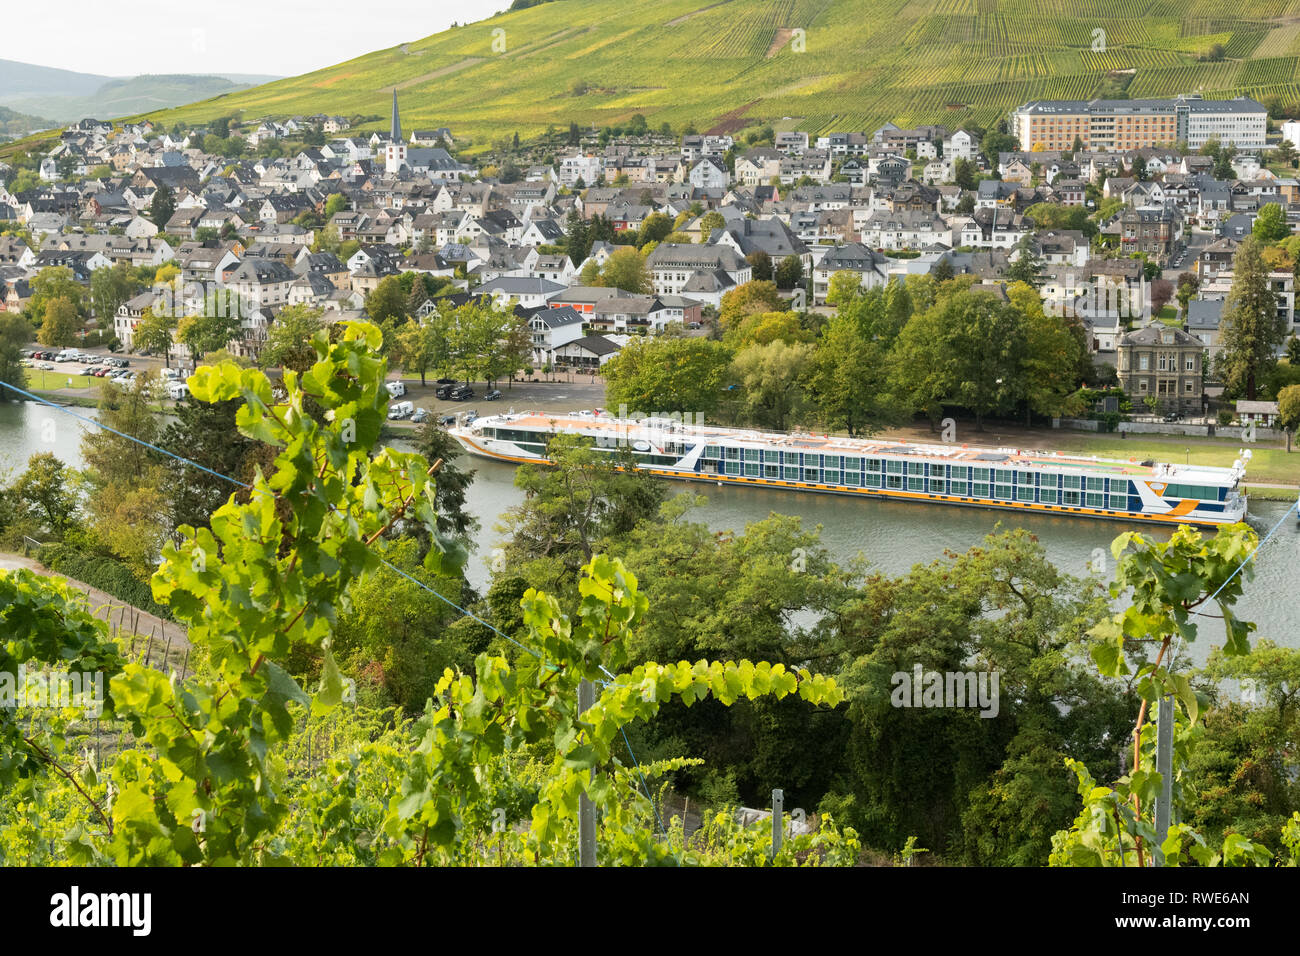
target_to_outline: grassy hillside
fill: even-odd
[[[482,143],[518,132],[526,137],[553,125],[618,123],[641,111],[652,124],[733,128],[758,119],[815,133],[836,129],[870,129],[884,121],[988,124],[1012,106],[1037,97],[1085,97],[1123,88],[1132,96],[1158,96],[1198,90],[1209,96],[1246,94],[1300,104],[1300,0],[871,0],[665,0],[636,4],[621,0],[560,0],[508,13],[318,71],[156,114],[164,122],[203,120],[240,111],[247,117],[322,112],[386,116],[392,89],[398,87],[405,127],[445,125]]]

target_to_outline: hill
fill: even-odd
[[[106,119],[176,106],[245,88],[274,77],[171,75],[145,75],[127,78],[81,73],[0,59],[0,106],[66,123],[90,116]]]
[[[6,107],[0,106],[0,141],[22,137],[36,130],[48,129],[53,125],[51,121],[38,117],[14,111]]]
[[[1084,97],[1121,91],[1134,96],[1160,96],[1199,90],[1208,95],[1246,94],[1300,104],[1300,0],[883,0],[867,5],[857,0],[668,0],[632,5],[623,0],[559,0],[516,10],[314,72],[164,113],[163,122],[202,120],[239,111],[250,117],[321,112],[383,116],[395,85],[407,127],[445,125],[479,140],[540,133],[550,126],[618,124],[640,111],[653,125],[736,128],[757,120],[818,133],[833,129],[871,129],[885,121],[988,124],[1024,100],[1045,97]]]
[[[307,74],[156,114],[165,123],[200,121],[240,112],[250,118],[323,112],[386,117],[392,90],[397,87],[406,128],[444,125],[483,144],[518,132],[526,137],[552,126],[620,124],[639,112],[654,126],[734,129],[758,121],[819,133],[834,129],[871,129],[884,122],[987,125],[1021,102],[1035,98],[1105,95],[1162,96],[1199,90],[1208,96],[1248,94],[1289,105],[1300,103],[1300,0],[878,0],[664,0],[633,5],[623,0],[558,0],[516,10]]]

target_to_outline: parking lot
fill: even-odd
[[[436,391],[438,387],[434,378],[429,378],[427,385],[421,386],[419,380],[393,374],[389,376],[389,382],[402,381],[407,393],[392,400],[410,402],[416,408],[422,408],[435,417],[462,414],[474,410],[479,416],[515,411],[566,412],[605,407],[605,388],[602,382],[535,381],[531,382],[496,383],[502,397],[494,402],[483,399],[489,388],[486,383],[472,383],[473,397],[463,401],[436,398]],[[395,427],[414,427],[407,419],[389,422]]]

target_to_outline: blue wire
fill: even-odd
[[[1202,606],[1214,600],[1218,595],[1232,580],[1254,557],[1262,548],[1287,518],[1300,504],[1299,500],[1291,505],[1273,527],[1233,572]],[[1198,608],[1191,616],[1192,617],[1202,614],[1202,609]]]
[[[0,380],[0,385],[39,403],[43,404],[87,424],[97,427],[142,446],[169,456],[177,461],[242,488],[249,489],[253,486],[215,471],[151,443],[116,430],[96,420],[72,412],[66,407]],[[449,599],[435,589],[381,557],[381,563],[394,572],[432,594],[466,617],[472,619],[544,663],[542,655]],[[643,790],[653,809],[662,833],[664,828],[650,793],[646,780],[624,730],[620,728],[631,758],[641,781]],[[617,679],[602,665],[601,670],[612,679]],[[607,681],[601,681],[604,686],[616,686]]]

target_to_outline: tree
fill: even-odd
[[[1252,236],[1243,240],[1236,251],[1233,261],[1234,279],[1224,306],[1221,322],[1221,349],[1218,359],[1218,370],[1227,388],[1235,393],[1245,392],[1247,400],[1255,400],[1258,381],[1276,365],[1276,352],[1286,339],[1286,319],[1278,314],[1275,294],[1272,289],[1267,267],[1262,258],[1260,241]]]
[[[664,213],[656,212],[646,217],[641,224],[638,234],[636,246],[640,248],[651,242],[659,243],[673,231],[673,220]]]
[[[1006,270],[1005,275],[1009,282],[1023,282],[1031,286],[1036,285],[1040,278],[1042,270],[1042,261],[1038,254],[1036,238],[1031,234],[1027,233],[1017,244],[1015,248],[1016,257]]]
[[[174,334],[178,327],[178,320],[170,310],[165,307],[157,313],[151,308],[146,308],[133,334],[134,345],[139,350],[163,355],[166,367],[170,367],[170,352],[174,344]]]
[[[748,346],[737,354],[733,364],[733,373],[740,385],[740,403],[746,420],[784,432],[790,421],[799,412],[803,396],[802,387],[813,366],[815,347],[809,343],[788,344],[779,339],[765,345],[759,344]]]
[[[726,228],[726,221],[722,214],[712,209],[700,218],[700,242],[707,242],[715,230]]]
[[[279,367],[300,373],[306,372],[315,361],[314,337],[326,326],[322,310],[302,304],[283,307],[277,314],[267,333],[267,340],[258,357],[258,363],[264,368]]]
[[[651,415],[675,412],[709,415],[717,409],[732,359],[732,351],[721,342],[702,338],[659,338],[633,340],[601,368],[606,382],[606,404],[613,409],[626,405],[630,415],[635,412]]]
[[[1291,141],[1285,138],[1280,142],[1275,154],[1279,162],[1288,166],[1295,167],[1300,156],[1297,152],[1295,147]]]
[[[1068,410],[1069,398],[1078,388],[1077,370],[1087,353],[1082,340],[1063,319],[1045,312],[1038,292],[1029,284],[1017,283],[1008,287],[1007,292],[1013,306],[1024,318],[1025,345],[1021,365],[1016,374],[1023,390],[1028,425],[1030,412],[1049,417],[1058,417]]]
[[[242,336],[243,302],[235,293],[225,290],[209,293],[205,299],[203,309],[200,313],[182,318],[177,323],[177,339],[189,349],[196,365],[205,354],[227,348],[228,344]]]
[[[48,300],[45,309],[44,318],[37,337],[41,344],[52,346],[66,346],[75,344],[83,324],[73,303],[66,298],[61,297]]]
[[[1193,273],[1185,272],[1178,275],[1176,296],[1180,310],[1180,319],[1185,322],[1188,316],[1189,304],[1199,290],[1199,277]]]
[[[774,282],[754,279],[723,294],[719,315],[720,326],[724,332],[738,325],[746,317],[753,314],[770,312],[782,310],[784,303]]]
[[[1130,171],[1133,178],[1138,182],[1145,182],[1148,177],[1147,163],[1145,157],[1140,154],[1134,154]]]
[[[60,535],[71,525],[78,510],[78,500],[68,468],[52,452],[33,454],[28,460],[26,470],[14,483],[13,490],[20,507],[28,513],[44,534]]]
[[[1292,385],[1279,390],[1277,398],[1279,409],[1279,419],[1286,432],[1287,440],[1287,452],[1291,452],[1291,444],[1296,431],[1300,426],[1300,385]]]
[[[974,164],[970,161],[962,157],[958,157],[954,162],[953,173],[955,185],[964,190],[976,190],[976,172]]]
[[[96,315],[102,320],[101,324],[105,326],[110,325],[120,306],[141,290],[143,286],[131,267],[124,261],[119,261],[114,266],[97,269],[92,274],[90,283],[91,297]]]
[[[350,204],[346,195],[341,192],[331,194],[326,201],[324,213],[325,217],[329,219],[340,212],[345,211],[349,208]]]
[[[151,222],[160,229],[164,229],[167,223],[175,213],[176,205],[173,191],[166,184],[160,184],[157,188],[150,204],[148,217]]]
[[[399,276],[389,276],[380,280],[372,291],[365,298],[365,309],[370,318],[377,324],[390,320],[406,319],[407,292],[402,288]]]
[[[773,280],[773,265],[769,254],[762,250],[757,250],[747,256],[746,260],[752,268],[752,281],[767,282]]]
[[[448,317],[436,311],[429,315],[424,323],[410,323],[400,335],[400,351],[403,362],[403,370],[408,374],[419,374],[422,386],[426,384],[426,376],[429,371],[442,371],[451,365],[451,348]]]
[[[28,389],[27,369],[22,365],[22,347],[33,338],[32,328],[20,313],[0,312],[0,382],[4,382],[20,389]],[[0,402],[18,401],[22,398],[11,390],[0,388]]]
[[[600,273],[600,285],[635,293],[644,294],[652,292],[652,280],[643,255],[636,248],[624,247],[616,250],[610,255]]]
[[[892,390],[889,374],[887,346],[860,325],[855,315],[842,311],[832,317],[822,333],[808,383],[809,393],[816,404],[821,421],[829,428],[846,430],[851,437],[869,435],[900,420],[902,416]]]
[[[1016,307],[1002,304],[991,293],[965,289],[940,300],[932,308],[914,316],[902,329],[893,353],[894,379],[898,393],[907,398],[913,408],[927,410],[935,421],[934,410],[944,402],[960,403],[976,415],[976,431],[982,431],[985,415],[1009,411],[1026,392],[1022,369],[1026,346],[1025,317]]]
[[[48,302],[54,299],[63,299],[70,303],[79,317],[85,317],[85,289],[74,277],[71,269],[63,266],[42,268],[31,281],[32,296],[29,306],[29,315],[39,317],[44,315]]]
[[[217,476],[221,475],[250,485],[255,480],[257,466],[269,472],[275,456],[274,449],[244,435],[237,427],[237,414],[244,401],[199,402],[187,395],[172,408],[172,418],[157,440],[158,447],[202,466],[203,471],[170,457],[165,459],[169,525],[172,529],[187,525],[194,528],[207,527],[212,514],[234,494],[240,500],[246,500],[246,492]]]
[[[1291,230],[1286,218],[1286,214],[1282,206],[1276,203],[1266,203],[1259,211],[1252,228],[1253,237],[1263,243],[1273,243],[1285,239],[1291,235]]]
[[[801,259],[793,254],[782,259],[775,272],[775,280],[778,288],[788,290],[800,285],[803,279],[803,264]]]

